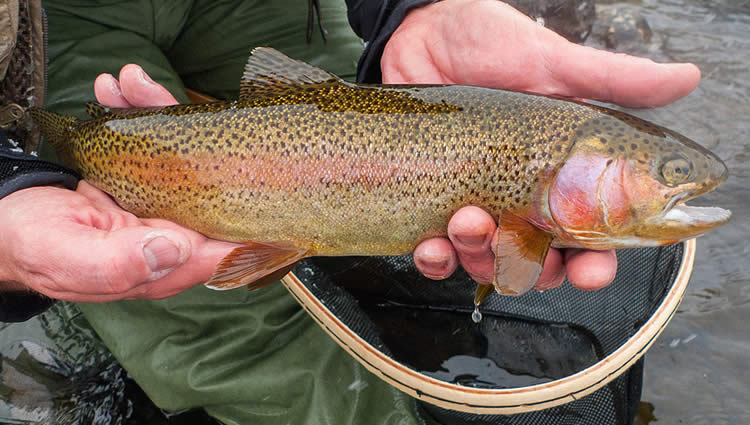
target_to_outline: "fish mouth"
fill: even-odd
[[[718,207],[701,207],[688,205],[684,203],[700,194],[688,191],[676,195],[670,200],[660,214],[649,221],[651,231],[657,234],[659,239],[666,241],[678,241],[693,238],[728,222],[731,216],[731,211]]]
[[[687,226],[699,226],[703,227],[707,226],[711,228],[718,226],[727,222],[731,216],[731,211],[717,207],[703,207],[689,206],[685,204],[676,204],[662,215],[662,219],[666,221],[672,222]]]

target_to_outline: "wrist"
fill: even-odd
[[[13,272],[15,267],[15,262],[9,254],[8,250],[13,243],[7,239],[13,239],[8,237],[6,228],[2,233],[3,240],[10,242],[0,247],[0,293],[7,292],[11,292],[26,291],[30,289],[27,286],[19,281],[17,277]]]
[[[19,237],[18,229],[26,227],[23,220],[29,208],[23,201],[23,196],[27,190],[35,190],[35,188],[17,190],[5,197],[0,198],[0,223],[4,223],[0,230],[0,264],[0,293],[9,292],[30,291],[29,287],[23,283],[24,278],[18,257],[19,249],[28,245]]]

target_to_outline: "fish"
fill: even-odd
[[[480,285],[476,297],[483,298],[491,287],[501,295],[520,295],[531,289],[538,278],[550,247],[602,250],[665,245],[694,238],[729,221],[731,212],[718,207],[689,207],[685,202],[713,190],[727,178],[728,170],[720,158],[683,135],[625,113],[584,102],[541,95],[470,86],[438,85],[378,85],[353,83],[273,49],[254,48],[243,72],[238,99],[152,108],[112,109],[90,103],[87,108],[91,119],[83,120],[37,108],[29,111],[61,161],[138,217],[167,219],[215,239],[243,243],[220,261],[206,287],[221,290],[245,286],[258,288],[305,257],[320,256],[403,255],[428,238],[446,236],[449,218],[462,206],[477,205],[497,220],[493,286]]]

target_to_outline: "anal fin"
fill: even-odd
[[[512,213],[503,213],[498,222],[498,236],[495,248],[495,261],[493,285],[498,293],[502,295],[522,295],[533,287],[541,274],[548,251],[554,237],[549,233],[539,229],[522,218]]]
[[[211,279],[204,284],[208,287],[217,290],[227,290],[236,288],[241,286],[248,285],[248,289],[258,289],[272,283],[283,275],[277,272],[289,271],[292,265],[307,255],[307,250],[291,247],[284,247],[271,244],[248,242],[243,246],[235,249],[218,264]]]

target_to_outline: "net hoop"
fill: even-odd
[[[501,389],[474,388],[442,381],[420,373],[386,355],[363,339],[344,324],[317,298],[307,288],[292,272],[282,279],[283,284],[310,315],[339,345],[371,372],[395,387],[417,399],[448,409],[476,414],[515,414],[545,409],[568,403],[590,394],[613,380],[643,356],[672,318],[684,296],[693,267],[696,248],[695,238],[685,242],[681,263],[674,282],[669,291],[646,323],[622,345],[609,355],[589,367],[567,377],[538,385]]]

